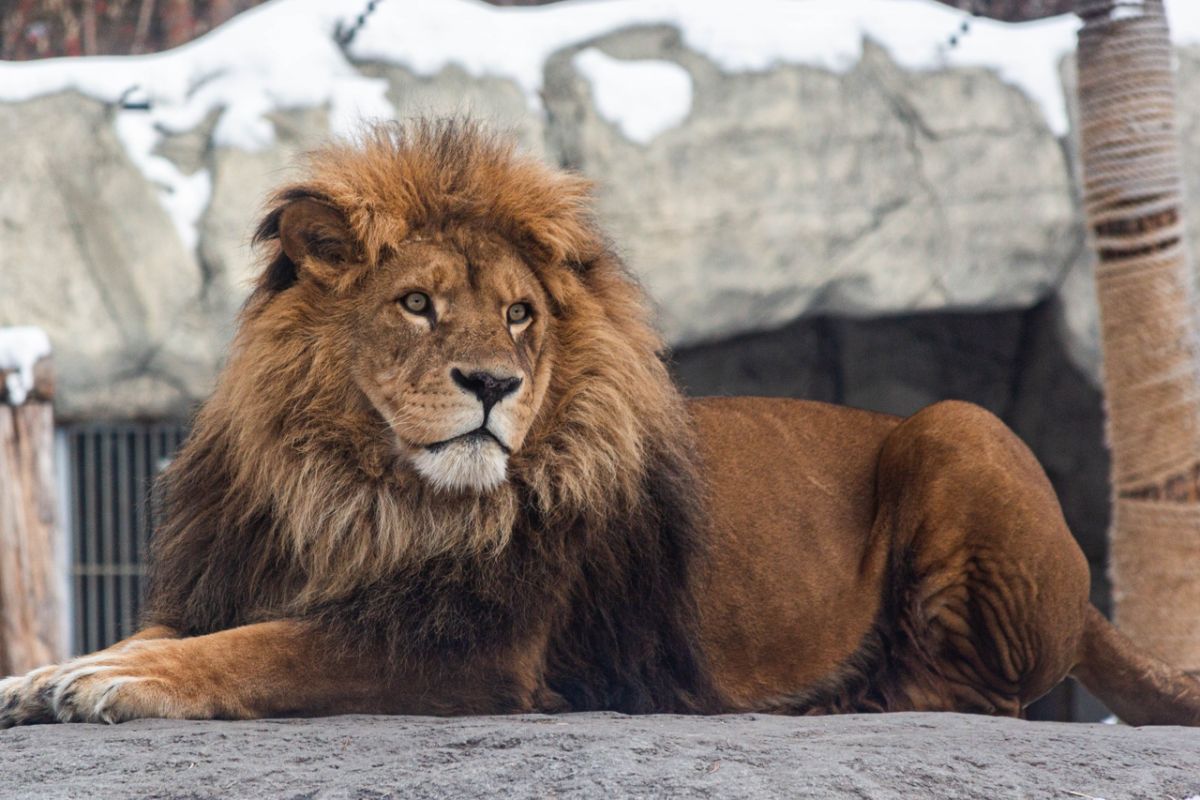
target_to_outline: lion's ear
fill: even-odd
[[[253,237],[256,243],[273,240],[279,240],[280,251],[263,276],[262,285],[271,291],[280,291],[295,283],[301,275],[307,273],[324,283],[334,282],[345,275],[347,269],[357,258],[357,249],[347,220],[338,209],[318,196],[294,188],[278,196],[278,204],[264,219]]]
[[[302,198],[285,205],[279,220],[279,236],[282,249],[293,262],[299,265],[311,258],[333,267],[347,263],[353,258],[349,229],[342,214],[333,207],[312,198]]]

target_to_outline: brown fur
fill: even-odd
[[[811,403],[745,398],[684,403],[667,376],[641,291],[612,254],[589,215],[587,182],[522,157],[469,125],[446,123],[377,129],[358,144],[332,146],[311,157],[303,180],[279,191],[258,230],[267,265],[244,311],[227,367],[184,448],[161,481],[161,523],[153,545],[146,632],[106,651],[0,683],[0,725],[55,718],[113,721],[143,716],[230,717],[348,712],[461,713],[606,709],[636,712],[960,710],[1015,714],[1072,670],[1123,708],[1153,708],[1149,721],[1200,722],[1200,692],[1182,676],[1135,653],[1088,607],[1086,564],[1066,529],[1052,491],[1029,451],[992,416],[964,403],[942,403],[905,420]],[[490,407],[461,381],[481,370],[517,386]],[[482,407],[482,426],[498,426],[475,452],[452,449]],[[429,312],[405,310],[412,291],[428,293]],[[515,303],[526,303],[533,316],[515,324],[505,316]],[[502,462],[503,478],[476,466]],[[454,461],[445,453],[488,452]]]

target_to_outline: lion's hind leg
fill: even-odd
[[[1072,666],[1086,619],[1089,583],[1087,563],[1067,527],[1051,485],[1033,455],[999,420],[984,410],[966,403],[948,402],[926,408],[897,427],[881,451],[878,478],[878,514],[873,532],[875,553],[888,553],[888,598],[881,627],[886,640],[885,668],[876,681],[891,710],[954,710],[1014,716],[1064,678]]]

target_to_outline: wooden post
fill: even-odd
[[[14,405],[5,381],[12,371],[0,368],[0,676],[20,674],[36,667],[64,660],[68,652],[64,627],[65,577],[61,572],[60,550],[64,542],[60,527],[54,464],[54,427],[51,401],[54,389],[52,360],[45,356],[36,362],[32,389],[19,405]]]

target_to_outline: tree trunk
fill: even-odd
[[[164,46],[169,49],[183,44],[190,40],[195,34],[194,0],[165,0],[162,9],[162,20],[165,33]]]
[[[39,666],[62,661],[67,654],[65,619],[65,576],[61,549],[64,542],[59,525],[54,464],[54,435],[52,406],[49,401],[53,388],[49,359],[39,361],[32,395],[20,405],[11,405],[0,380],[0,676],[19,674]]]
[[[83,49],[83,55],[96,55],[98,51],[97,44],[97,24],[95,0],[84,0],[83,4],[81,25]]]
[[[130,49],[130,54],[139,54],[145,52],[154,11],[155,0],[141,0],[138,12],[133,40]]]
[[[1096,262],[1114,504],[1111,565],[1116,623],[1136,642],[1169,662],[1189,670],[1200,670],[1200,365],[1195,311],[1196,287],[1185,232],[1181,161],[1176,119],[1173,56],[1162,0],[1079,0],[1078,11],[1084,22],[1078,45],[1079,128],[1085,214]]]

